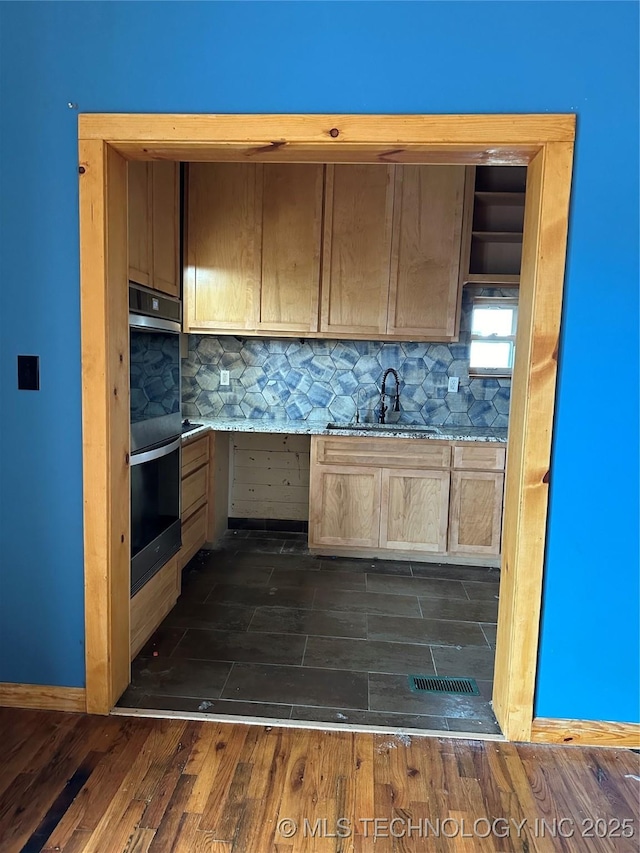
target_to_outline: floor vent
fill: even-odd
[[[414,692],[443,693],[469,695],[479,695],[479,691],[475,680],[471,678],[458,678],[419,675],[409,675],[410,688]]]

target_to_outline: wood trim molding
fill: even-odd
[[[561,744],[601,747],[640,748],[640,723],[625,723],[602,721],[593,721],[566,719],[535,718],[532,723],[531,740],[536,743]]]
[[[509,434],[502,573],[494,694],[494,709],[507,739],[530,740],[532,728],[557,359],[575,124],[575,115],[426,116],[320,115],[84,115],[79,116],[80,156],[86,172],[80,176],[81,288],[82,302],[87,710],[107,714],[127,683],[129,670],[128,639],[128,467],[124,461],[128,447],[128,364],[126,348],[126,254],[126,216],[126,159],[352,163],[393,162],[510,165],[529,165],[520,298],[521,304]]]
[[[527,165],[544,144],[554,141],[573,141],[575,134],[575,115],[524,115],[237,115],[81,114],[79,118],[79,139],[105,141],[128,159],[161,159],[193,161],[318,162],[453,164]]]
[[[129,537],[129,383],[127,217],[127,177],[126,160],[100,140],[80,141],[80,238],[83,446],[83,479],[85,578],[85,650],[87,709],[90,713],[108,713],[130,681],[129,645],[130,550]]]
[[[507,456],[502,543],[502,564],[493,699],[494,711],[506,737],[511,740],[530,741],[536,676],[547,516],[554,406],[573,152],[573,144],[563,142],[547,144],[529,166],[528,173],[515,366],[513,376]]]
[[[438,115],[270,114],[95,114],[79,115],[79,139],[101,139],[111,144],[119,142],[200,143],[208,147],[236,143],[280,145],[284,142],[333,146],[345,143],[379,143],[383,145],[400,144],[492,145],[497,148],[515,144],[537,145],[553,141],[573,142],[575,134],[575,114],[540,114],[506,115],[502,114]]]
[[[0,683],[0,706],[27,709],[37,709],[76,712],[86,712],[85,688],[78,688],[38,685],[6,683]]]

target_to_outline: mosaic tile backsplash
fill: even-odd
[[[469,378],[469,299],[464,299],[460,342],[450,344],[409,342],[342,341],[250,338],[227,336],[190,335],[188,357],[182,361],[183,417],[257,418],[281,421],[354,422],[357,406],[361,422],[377,422],[382,375],[387,367],[394,367],[400,375],[400,413],[393,413],[390,400],[387,423],[507,427],[511,380]],[[460,377],[458,393],[447,393],[448,378]],[[219,386],[220,369],[230,370],[230,386]],[[394,380],[390,375],[386,391],[395,392]]]

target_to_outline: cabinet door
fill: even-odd
[[[131,160],[128,164],[128,241],[129,263],[129,280],[141,285],[152,287],[152,233],[151,216],[152,198],[151,175],[150,163]]]
[[[412,551],[446,553],[450,471],[412,470],[398,470],[384,469],[382,473],[382,499],[380,544],[382,548]]]
[[[179,272],[179,164],[172,162],[155,162],[151,164],[152,188],[153,273],[153,287],[175,297],[180,296]]]
[[[262,331],[282,331],[313,332],[318,331],[318,302],[320,283],[320,265],[324,167],[316,164],[284,164],[263,166],[262,261],[258,327]]]
[[[185,276],[185,306],[186,326],[188,330],[255,330],[257,319],[257,303],[260,275],[260,235],[262,166],[255,164],[215,163],[189,164],[188,190],[187,265]]]
[[[465,166],[396,166],[396,178],[388,333],[392,335],[413,335],[442,340],[456,338],[458,329],[458,287],[464,198]]]
[[[503,473],[469,471],[453,471],[452,479],[449,536],[449,551],[454,554],[498,555],[500,551],[500,542],[504,477]]]
[[[328,333],[378,336],[386,334],[390,263],[394,166],[372,165],[327,165],[322,285],[321,331]]]
[[[379,468],[312,465],[310,488],[310,525],[309,542],[310,546],[330,545],[348,547],[377,548],[379,544],[381,470]]]
[[[145,584],[130,600],[130,641],[131,661],[135,657],[146,642],[173,607],[180,593],[180,580],[178,560],[180,555],[176,555]]]

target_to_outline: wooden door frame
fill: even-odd
[[[248,162],[407,163],[498,165],[528,165],[528,173],[517,345],[511,401],[493,709],[507,739],[530,741],[532,730],[548,500],[550,462],[575,125],[575,115],[467,115],[463,116],[379,115],[187,115],[84,114],[79,117],[80,224],[82,358],[86,678],[87,711],[107,714],[129,682],[129,398],[126,199],[127,159]]]

